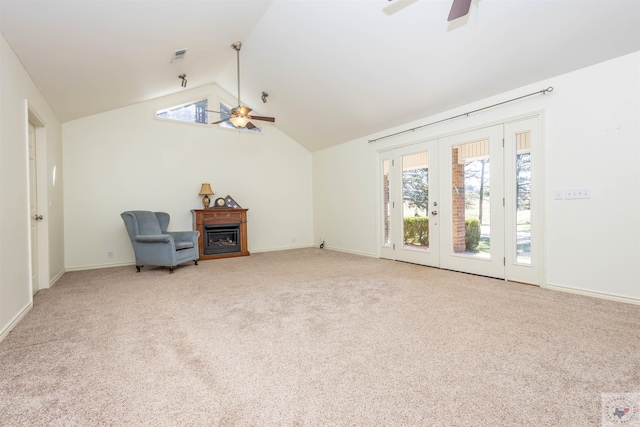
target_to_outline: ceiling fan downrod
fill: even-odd
[[[234,43],[230,46],[237,52],[237,74],[238,96],[238,107],[241,107],[240,90],[240,58],[239,53],[242,46],[242,43],[243,42],[239,41]]]
[[[219,124],[225,122],[229,122],[237,128],[247,127],[249,129],[254,129],[256,126],[251,123],[250,120],[258,120],[271,122],[275,122],[275,118],[263,116],[250,116],[249,113],[253,110],[241,104],[240,87],[240,62],[239,53],[243,42],[237,41],[230,46],[237,52],[237,72],[238,100],[238,106],[233,108],[226,117],[212,123],[213,124]],[[220,111],[206,110],[220,114],[222,118],[222,114]],[[267,99],[264,96],[263,94],[263,99]]]

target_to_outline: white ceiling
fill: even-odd
[[[241,39],[241,79],[242,101],[261,115],[275,116],[277,126],[312,152],[547,78],[640,50],[640,0],[473,0],[469,16],[450,23],[446,20],[452,0],[307,0],[0,0],[0,29],[61,121],[68,121],[184,90],[177,76],[186,72],[189,89],[214,82],[234,96],[237,92],[235,53],[229,45]],[[174,50],[189,49],[183,62],[170,63]],[[260,100],[261,91],[269,92],[267,105]]]

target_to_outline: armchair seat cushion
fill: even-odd
[[[192,248],[194,247],[194,243],[191,241],[176,241],[175,244],[176,250],[179,250]]]

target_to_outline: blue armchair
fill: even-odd
[[[192,261],[197,265],[199,257],[198,244],[199,231],[167,232],[168,225],[170,220],[169,214],[162,212],[140,211],[126,211],[121,214],[135,252],[137,273],[144,265],[167,266],[172,274],[175,267],[179,264]]]

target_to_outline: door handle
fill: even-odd
[[[430,213],[435,216],[439,213],[435,210]]]
[[[34,218],[36,221],[41,220],[43,220],[43,216],[41,215],[35,215],[35,218]]]

